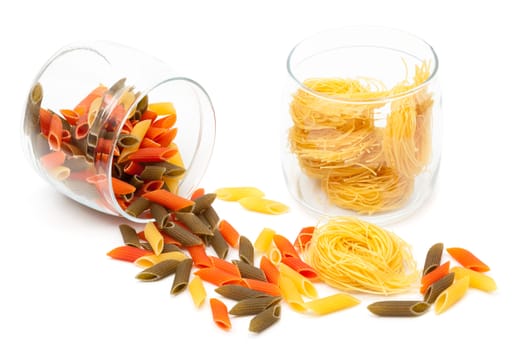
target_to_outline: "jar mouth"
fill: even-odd
[[[377,26],[350,26],[337,29],[328,30],[319,32],[304,39],[294,46],[290,52],[287,59],[287,72],[300,89],[324,101],[349,104],[360,104],[381,103],[390,102],[408,96],[415,94],[433,82],[437,75],[439,64],[438,56],[432,46],[423,39],[408,32],[392,28]],[[303,61],[309,59],[315,55],[326,53],[340,49],[356,48],[382,49],[405,54],[423,63],[424,59],[393,45],[383,44],[376,44],[364,42],[350,43],[346,42],[347,39],[355,39],[350,34],[371,33],[379,38],[386,37],[392,35],[414,42],[421,46],[426,52],[426,58],[430,64],[430,70],[427,78],[413,87],[409,89],[382,97],[362,98],[336,96],[322,93],[307,86],[296,71],[296,66]],[[322,38],[328,38],[328,41],[335,41],[337,44],[333,46],[328,46],[323,50],[318,50],[298,60],[299,51],[305,46],[312,45],[312,42]],[[336,38],[343,34],[348,34],[343,38]],[[335,36],[336,40],[332,40]]]

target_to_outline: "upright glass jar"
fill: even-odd
[[[133,214],[126,210],[139,194],[160,189],[186,197],[197,187],[206,169],[213,150],[215,135],[215,114],[208,94],[197,82],[174,73],[168,65],[145,53],[113,42],[96,41],[72,44],[61,49],[51,57],[36,76],[29,92],[23,127],[23,138],[31,162],[39,173],[58,190],[79,203],[104,213],[121,216],[136,222],[147,222],[149,218]]]
[[[383,27],[359,27],[355,26],[321,32],[302,41],[290,52],[287,63],[288,77],[284,93],[281,134],[282,165],[286,182],[293,197],[306,208],[318,216],[333,215],[351,215],[378,223],[391,223],[409,215],[422,205],[432,191],[439,168],[442,136],[441,94],[437,80],[438,58],[432,47],[420,38],[402,31]]]

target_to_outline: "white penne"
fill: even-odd
[[[136,151],[139,147],[147,131],[151,124],[151,120],[147,119],[149,120],[144,120],[139,122],[134,125],[132,130],[131,130],[130,134],[138,138],[139,142],[132,146],[123,149],[118,159],[118,163],[122,163],[122,162],[126,161],[130,154]]]
[[[455,273],[455,279],[459,280],[460,279],[467,276],[469,277],[469,287],[474,288],[487,292],[491,292],[497,289],[496,283],[493,278],[483,273],[466,268],[459,266],[455,266],[450,271]]]
[[[289,208],[285,204],[278,202],[274,200],[258,197],[253,196],[251,197],[247,197],[237,200],[245,209],[261,213],[276,215],[282,214],[288,212]]]
[[[314,285],[310,280],[288,266],[284,264],[279,264],[279,269],[281,276],[289,278],[294,283],[298,290],[301,294],[306,296],[309,298],[317,298],[318,294],[316,289]]]
[[[342,293],[338,293],[324,297],[312,300],[306,303],[305,306],[316,314],[323,315],[341,310],[355,306],[359,304],[360,300],[348,294]]]
[[[285,276],[280,275],[278,283],[280,289],[282,293],[284,299],[290,306],[294,310],[300,312],[305,312],[307,308],[306,307],[300,292],[297,288],[296,284],[289,278]]]
[[[144,234],[146,239],[152,248],[153,251],[155,255],[159,255],[162,251],[164,246],[164,240],[162,235],[153,222],[148,222],[145,226],[144,230]]]
[[[151,254],[140,257],[133,262],[137,265],[141,267],[146,268],[150,267],[162,261],[170,259],[181,261],[188,258],[184,253],[176,251],[168,252],[157,255]]]
[[[264,193],[256,187],[225,187],[217,189],[215,192],[218,198],[225,201],[237,201],[243,198],[248,197],[263,197]]]
[[[196,307],[199,307],[203,305],[207,295],[206,290],[201,279],[198,275],[195,275],[191,280],[188,285],[188,289],[192,298],[193,301]]]
[[[273,230],[269,228],[263,228],[263,229],[259,234],[254,242],[253,247],[258,251],[263,253],[267,253],[270,249],[273,239],[274,236],[276,232]]]
[[[455,281],[452,285],[442,292],[437,298],[435,302],[435,314],[441,314],[447,310],[461,299],[466,293],[469,287],[469,276],[464,277]]]

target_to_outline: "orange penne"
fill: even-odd
[[[279,234],[275,234],[273,238],[273,241],[275,245],[279,250],[281,253],[282,258],[289,257],[294,257],[299,258],[299,254],[298,253],[291,242],[285,237]]]
[[[128,159],[141,162],[157,162],[166,161],[175,155],[178,151],[177,149],[166,147],[149,147],[145,148],[140,148],[134,152],[129,155]]]
[[[318,276],[317,272],[308,264],[298,257],[282,256],[281,262],[285,264],[305,277],[311,280],[317,280]]]
[[[64,117],[70,125],[75,126],[79,119],[79,116],[77,112],[73,110],[65,109],[61,109],[60,112]]]
[[[59,151],[54,151],[49,153],[48,153],[40,157],[40,163],[47,169],[53,169],[60,165],[64,164],[66,156],[65,152]]]
[[[52,116],[52,112],[46,109],[42,108],[40,109],[39,118],[40,130],[43,135],[47,137],[49,133],[49,130]]]
[[[443,277],[449,273],[450,261],[447,261],[426,274],[422,276],[421,280],[421,284],[420,291],[424,295],[429,286]]]
[[[200,269],[193,273],[200,277],[204,281],[211,283],[217,286],[220,286],[228,284],[241,284],[242,279],[238,276],[230,273],[219,268],[215,266],[210,267],[206,267]]]
[[[153,140],[160,135],[162,135],[166,130],[163,128],[158,127],[154,127],[153,124],[148,129],[145,136]]]
[[[78,113],[79,116],[87,116],[88,113],[91,105],[95,99],[102,97],[107,90],[108,90],[107,87],[103,86],[104,85],[99,85],[98,87],[93,90],[82,100],[78,103],[74,109],[74,111]]]
[[[114,177],[112,177],[112,182],[113,192],[117,195],[122,195],[129,194],[135,192],[136,188],[132,185],[124,181]]]
[[[275,284],[278,284],[280,273],[280,272],[276,265],[272,263],[268,257],[264,256],[262,256],[260,260],[260,267],[261,269],[264,273],[268,282]]]
[[[144,193],[143,197],[151,201],[159,204],[171,210],[176,211],[187,208],[192,207],[195,203],[188,199],[184,198],[166,190],[162,189],[158,189],[150,192]]]
[[[202,243],[198,245],[188,246],[184,248],[186,248],[192,259],[195,266],[201,268],[209,267],[213,266],[213,263],[209,256],[206,254],[205,247]]]
[[[281,296],[281,292],[280,288],[276,284],[248,278],[243,278],[242,280],[242,284],[251,289],[262,292],[272,295],[277,296]]]
[[[158,116],[156,112],[149,110],[147,110],[142,113],[141,118],[142,121],[146,120],[155,121],[157,117]]]
[[[164,117],[158,119],[151,125],[154,127],[168,129],[175,125],[177,119],[177,115],[174,113],[175,114],[170,114]]]
[[[140,145],[140,148],[161,148],[161,145],[152,139],[148,137],[144,137]]]
[[[210,256],[209,258],[210,258],[213,264],[213,266],[225,271],[240,278],[241,278],[241,274],[239,269],[238,266],[232,263],[214,256]]]
[[[218,229],[220,233],[228,244],[233,248],[237,248],[239,244],[240,234],[227,220],[223,219],[219,222]]]
[[[205,192],[204,188],[197,188],[191,195],[191,200],[195,200],[195,199],[200,197],[204,195],[205,193]]]
[[[314,226],[308,226],[303,228],[302,228],[295,240],[294,243],[294,247],[297,251],[301,253],[305,250],[306,246],[311,239],[313,235],[315,228]]]
[[[144,249],[138,248],[131,246],[126,245],[124,246],[120,246],[113,249],[107,253],[108,256],[114,259],[130,262],[134,262],[137,259],[146,255],[152,255],[152,252]]]
[[[226,330],[231,329],[231,323],[226,305],[223,302],[216,298],[211,298],[209,299],[213,319],[216,325],[218,325],[221,329]]]
[[[56,151],[60,150],[61,146],[62,138],[63,127],[61,118],[56,114],[52,113],[49,129],[48,137],[48,141],[49,145],[52,150]]]
[[[168,147],[172,142],[175,138],[178,132],[178,128],[174,128],[166,131],[154,139],[161,147]]]
[[[454,247],[452,248],[446,248],[447,252],[459,263],[464,267],[471,269],[478,272],[486,272],[490,270],[489,266],[484,263],[471,252],[463,248]]]

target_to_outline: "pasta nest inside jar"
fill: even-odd
[[[386,295],[409,291],[419,279],[419,274],[409,245],[395,234],[380,227],[356,218],[339,216],[330,218],[326,223],[316,226],[311,239],[304,251],[304,260],[313,267],[323,282],[337,289],[350,292],[354,291]]]
[[[408,92],[429,79],[430,65],[425,62],[416,67],[412,81],[406,79],[389,89],[381,82],[375,79],[311,78],[303,82],[304,87],[297,90],[290,105],[290,113],[293,123],[288,134],[291,152],[296,156],[300,168],[307,176],[319,180],[330,202],[339,207],[352,210],[362,214],[371,214],[398,209],[404,205],[412,194],[414,180],[430,162],[431,157],[432,111],[433,101],[431,93],[424,87],[413,93]]]

